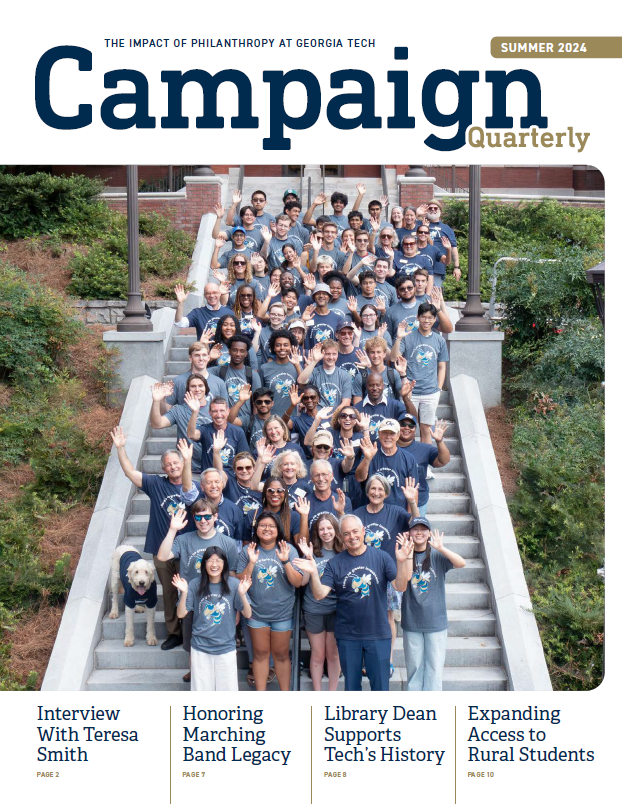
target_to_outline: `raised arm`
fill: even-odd
[[[150,425],[156,429],[160,429],[171,426],[171,422],[167,417],[162,415],[160,411],[162,401],[173,393],[173,383],[156,383],[152,388],[152,405],[150,415]]]
[[[187,523],[187,514],[185,509],[178,509],[171,518],[168,531],[165,536],[159,548],[157,555],[158,560],[164,562],[173,559],[172,546],[177,533],[185,527]]]
[[[191,408],[192,414],[187,426],[187,435],[191,440],[196,441],[200,440],[201,435],[199,430],[197,428],[197,420],[200,407],[200,402],[191,394],[187,392],[184,398],[185,403]]]
[[[236,212],[238,206],[241,202],[242,198],[241,192],[237,189],[232,192],[232,203],[227,213],[226,220],[225,222],[227,226],[233,226]]]
[[[124,433],[120,425],[112,430],[110,434],[117,451],[119,462],[123,471],[127,478],[139,488],[142,488],[142,473],[134,468],[126,453],[125,448],[127,437]]]

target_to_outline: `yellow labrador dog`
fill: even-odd
[[[119,617],[118,600],[118,592],[124,592],[125,615],[126,621],[124,646],[129,647],[134,646],[134,611],[143,612],[147,608],[147,618],[146,641],[148,645],[158,645],[155,633],[155,616],[157,601],[157,587],[155,579],[155,568],[151,563],[141,558],[139,553],[132,546],[120,545],[113,553],[111,563],[111,609],[109,619],[115,619]]]

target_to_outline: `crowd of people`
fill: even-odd
[[[161,475],[144,474],[132,466],[124,450],[126,437],[119,426],[111,433],[124,473],[151,499],[145,552],[152,554],[162,587],[167,633],[163,651],[182,645],[190,654],[190,670],[184,678],[197,690],[238,690],[236,650],[244,641],[249,653],[248,683],[261,691],[276,677],[281,690],[289,689],[291,670],[290,649],[296,589],[302,587],[302,610],[311,652],[310,673],[314,690],[320,690],[324,671],[334,691],[343,672],[346,690],[359,690],[365,673],[373,690],[389,690],[397,618],[401,617],[408,690],[441,690],[447,628],[445,573],[466,563],[443,544],[443,534],[433,529],[426,515],[434,468],[446,465],[451,458],[444,438],[447,425],[436,417],[448,356],[444,334],[453,331],[442,288],[447,269],[461,279],[455,233],[443,222],[440,202],[391,210],[388,222],[380,220],[387,198],[369,201],[367,218],[360,210],[366,187],[357,184],[358,197],[347,215],[348,196],[336,191],[330,198],[332,215],[315,214],[329,200],[320,193],[304,215],[295,190],[283,196],[283,212],[275,217],[265,211],[266,194],[257,189],[245,207],[237,191],[228,210],[217,204],[210,278],[204,289],[205,304],[186,313],[187,289],[176,285],[176,327],[196,329],[196,341],[189,347],[190,371],[152,389],[151,427],[177,427],[178,448],[164,452]]]

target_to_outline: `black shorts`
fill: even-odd
[[[192,631],[193,619],[194,612],[188,612],[186,616],[182,620],[183,649],[187,652],[190,652],[191,644]]]
[[[304,619],[305,629],[308,633],[315,634],[325,632],[335,632],[335,612],[331,612],[324,614],[315,614],[304,612]]]

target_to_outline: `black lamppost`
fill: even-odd
[[[462,318],[456,323],[455,330],[467,332],[488,332],[492,330],[492,325],[489,319],[485,318],[485,312],[481,302],[480,285],[481,198],[481,166],[469,165],[469,228],[468,251],[468,283],[467,300],[462,312]]]
[[[142,332],[153,331],[153,324],[146,316],[144,304],[141,299],[140,279],[138,227],[138,188],[137,165],[128,165],[126,169],[127,179],[127,210],[129,282],[128,299],[123,318],[117,323],[117,332]]]
[[[597,312],[604,328],[605,320],[605,314],[603,292],[605,285],[605,263],[604,261],[586,271],[586,275],[587,281],[592,287]]]

